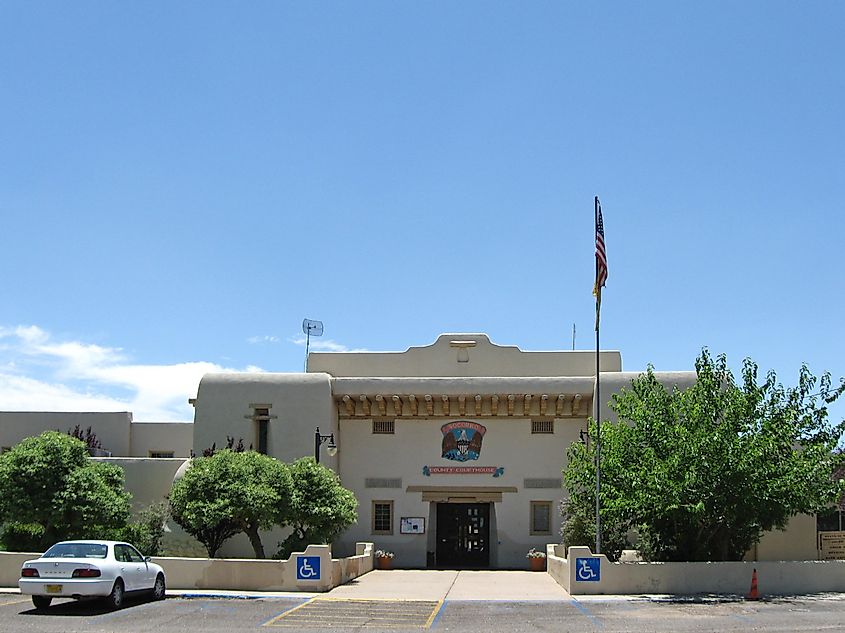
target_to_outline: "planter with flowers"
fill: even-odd
[[[377,569],[388,570],[392,568],[392,561],[394,557],[394,553],[390,551],[380,549],[375,551],[375,561]]]
[[[544,552],[531,548],[526,555],[529,562],[531,571],[545,571],[546,565],[546,555]]]

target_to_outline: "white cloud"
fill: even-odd
[[[194,414],[187,400],[195,395],[201,377],[208,372],[237,371],[261,372],[260,368],[250,366],[243,371],[208,362],[190,362],[167,365],[132,364],[120,348],[112,348],[76,341],[55,341],[49,333],[36,326],[0,327],[0,402],[5,410],[73,411],[131,411],[137,421],[190,421]]]
[[[350,348],[331,339],[326,339],[316,338],[311,336],[309,351],[345,352],[365,352],[370,350],[362,348]],[[289,338],[288,341],[299,346],[305,347],[306,343],[306,337],[301,335]]]
[[[253,336],[248,338],[247,342],[251,344],[271,343],[276,344],[281,342],[281,339],[279,337],[272,335],[264,335],[262,336]]]

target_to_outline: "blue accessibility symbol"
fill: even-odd
[[[313,581],[320,580],[321,569],[320,568],[320,556],[297,556],[296,559],[297,580],[311,580]]]
[[[589,558],[576,558],[576,581],[589,582],[600,582],[600,558],[596,557],[591,557]]]

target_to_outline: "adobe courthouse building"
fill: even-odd
[[[560,541],[561,518],[557,507],[566,495],[561,479],[568,447],[586,431],[595,392],[595,353],[591,351],[524,352],[516,347],[495,345],[485,334],[443,334],[433,344],[400,352],[311,352],[305,373],[224,373],[204,375],[197,392],[194,423],[176,430],[162,424],[159,437],[151,439],[148,431],[120,433],[122,447],[156,447],[156,455],[167,455],[167,446],[177,446],[172,458],[152,459],[152,455],[112,458],[127,471],[127,488],[142,499],[164,499],[175,471],[185,460],[185,427],[192,427],[192,449],[197,455],[212,445],[225,446],[227,437],[242,438],[247,446],[286,462],[319,452],[321,463],[335,470],[359,500],[359,520],[334,543],[335,556],[354,553],[356,541],[373,541],[379,548],[395,551],[397,567],[524,568],[527,549]],[[761,560],[817,558],[815,517],[795,517],[787,532],[768,533],[750,557]],[[604,350],[601,354],[602,419],[616,418],[605,404],[640,372],[623,372],[620,352]],[[695,372],[656,373],[663,384],[683,387],[694,383]],[[249,542],[240,535],[223,546],[225,556],[252,556]],[[326,445],[314,446],[317,427],[321,436],[332,436],[338,451],[331,456]],[[266,536],[264,545],[272,552],[281,533]],[[7,444],[0,425],[0,442]]]
[[[583,351],[529,352],[493,344],[485,334],[442,334],[433,345],[395,352],[310,353],[306,374],[209,374],[202,379],[196,399],[194,450],[198,452],[215,442],[220,446],[227,436],[246,439],[261,451],[285,461],[315,453],[315,428],[334,437],[338,450],[332,458],[323,447],[320,461],[338,472],[343,485],[353,490],[360,502],[358,521],[334,547],[351,552],[356,541],[373,540],[378,547],[395,551],[398,564],[410,567],[523,567],[527,550],[559,539],[560,518],[557,506],[563,498],[561,475],[568,447],[587,427],[595,385],[595,354]],[[622,368],[619,352],[601,352],[602,369],[617,375]]]

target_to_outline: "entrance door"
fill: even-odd
[[[489,525],[490,503],[438,503],[437,508],[437,538],[436,565],[440,568],[489,568],[489,544],[490,530]]]

